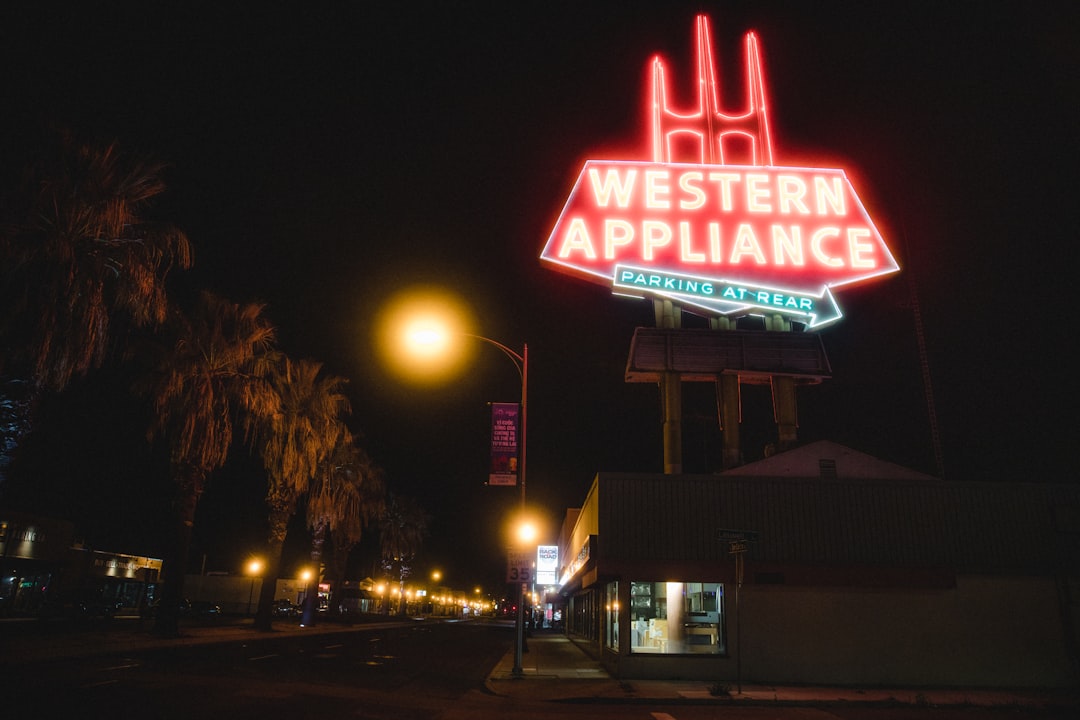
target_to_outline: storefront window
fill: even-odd
[[[619,647],[619,630],[618,615],[619,611],[618,594],[618,582],[611,582],[606,585],[605,592],[605,624],[606,630],[605,635],[607,647],[617,651]]]
[[[724,585],[719,583],[697,582],[631,582],[630,589],[631,607],[628,614],[631,627],[631,653],[686,654],[726,654],[724,631]]]

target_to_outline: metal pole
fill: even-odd
[[[518,604],[515,627],[516,627],[515,654],[514,666],[512,672],[512,676],[516,678],[523,676],[523,652],[524,630],[524,584],[520,584],[518,591]]]
[[[738,694],[742,695],[741,684],[741,623],[740,592],[743,579],[743,552],[736,553],[736,650],[737,672],[737,690]]]
[[[523,353],[521,357],[522,370],[521,413],[521,451],[520,474],[520,495],[521,509],[525,510],[526,490],[526,453],[527,445],[526,441],[527,419],[528,373],[528,346],[526,342],[523,347]]]
[[[519,467],[520,474],[519,478],[521,511],[524,511],[526,498],[526,453],[528,366],[528,347],[526,343],[523,348],[523,353],[520,357],[521,364],[520,368],[522,384],[521,397],[521,461]],[[515,658],[512,677],[523,677],[524,627],[524,609],[526,586],[523,582],[518,588],[518,608],[516,618]]]

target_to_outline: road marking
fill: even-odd
[[[120,681],[113,679],[93,683],[89,683],[81,685],[81,689],[85,689],[115,684],[116,684]]]
[[[260,656],[256,656],[249,658],[249,661],[263,660],[272,658],[279,657],[279,654],[271,654]]]
[[[109,671],[127,669],[139,667],[140,663],[128,663],[130,664],[119,665],[102,668],[99,669],[99,671]]]
[[[324,646],[324,649],[332,649],[337,648],[344,647],[344,643],[340,643],[336,644],[333,644]]]

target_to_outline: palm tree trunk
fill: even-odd
[[[272,630],[272,605],[276,591],[276,582],[280,572],[283,547],[287,533],[289,520],[292,514],[291,510],[281,507],[272,507],[269,514],[269,523],[270,527],[266,552],[266,568],[259,596],[259,602],[255,619],[255,628],[266,632]]]
[[[343,537],[335,533],[332,537],[332,541],[328,575],[330,579],[331,593],[330,614],[335,615],[340,614],[340,600],[345,586],[348,555],[351,549]]]
[[[184,585],[196,509],[202,485],[202,478],[198,470],[188,467],[175,469],[177,480],[177,496],[174,502],[175,520],[173,535],[163,567],[164,581],[159,600],[154,628],[154,634],[173,638],[179,634],[179,614],[180,604],[184,596]]]
[[[318,587],[322,555],[327,525],[325,521],[320,521],[313,530],[311,556],[313,568],[312,577],[310,578],[306,589],[304,606],[302,612],[301,625],[309,627],[315,625],[318,606]]]

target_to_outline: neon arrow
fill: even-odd
[[[671,298],[708,310],[726,315],[745,312],[753,309],[791,316],[805,322],[812,329],[837,321],[843,316],[830,289],[826,286],[816,293],[788,290],[721,279],[717,279],[662,270],[621,265],[616,265],[612,286],[615,288]]]

